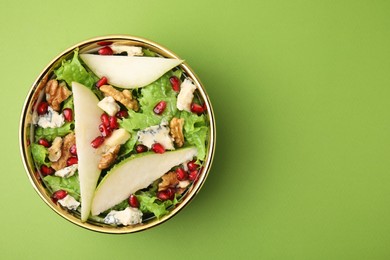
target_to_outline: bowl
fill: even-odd
[[[176,67],[182,71],[182,79],[187,78],[191,80],[196,87],[194,94],[201,103],[203,103],[204,114],[209,124],[208,136],[205,145],[206,153],[205,158],[201,162],[196,179],[191,182],[191,184],[183,189],[182,194],[177,203],[168,208],[168,213],[158,218],[152,215],[144,217],[141,223],[130,225],[115,225],[103,223],[90,217],[87,221],[81,221],[79,210],[69,210],[68,208],[61,206],[53,196],[53,190],[47,184],[45,180],[46,172],[42,172],[42,168],[38,166],[32,156],[32,144],[37,142],[35,137],[37,106],[45,97],[44,90],[48,81],[53,77],[54,71],[60,67],[64,60],[70,60],[77,49],[80,54],[95,52],[107,47],[116,45],[125,46],[136,46],[150,51],[158,56],[169,58],[180,59],[176,54],[161,45],[149,40],[143,38],[126,35],[111,35],[109,36],[97,37],[79,43],[71,47],[60,54],[49,63],[43,70],[32,85],[25,101],[21,116],[19,132],[21,157],[30,182],[37,193],[46,204],[55,212],[59,215],[72,223],[89,230],[106,233],[121,234],[137,232],[151,228],[163,223],[174,216],[192,201],[203,185],[209,173],[214,155],[216,138],[215,121],[213,110],[208,96],[199,78],[185,61]]]

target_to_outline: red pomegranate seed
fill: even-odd
[[[180,181],[186,180],[188,178],[188,174],[183,168],[179,167],[179,169],[178,167],[176,171],[177,177],[177,179]]]
[[[188,179],[191,181],[195,181],[197,179],[198,175],[198,170],[193,170],[195,171],[191,171],[188,176]]]
[[[48,109],[48,103],[44,101],[43,101],[39,103],[37,108],[37,112],[39,115],[43,115],[47,113]]]
[[[40,170],[41,170],[42,175],[44,175],[45,176],[54,174],[55,170],[54,172],[54,169],[45,165],[42,165]]]
[[[52,198],[55,201],[53,202],[57,202],[57,201],[65,198],[68,194],[65,190],[57,190],[57,191],[53,193]]]
[[[157,198],[163,201],[168,200],[172,200],[174,197],[175,193],[173,189],[169,188],[168,189],[160,191],[157,194]]]
[[[208,110],[207,109],[206,103],[203,103],[202,108],[203,108],[203,112]]]
[[[106,46],[98,50],[98,54],[101,55],[113,55],[113,51],[110,47]]]
[[[96,149],[96,148],[100,147],[103,143],[105,139],[103,136],[99,136],[97,137],[91,142],[91,146]]]
[[[101,41],[97,43],[98,45],[103,46],[111,45],[113,43],[110,41]]]
[[[73,120],[73,113],[72,109],[68,108],[65,108],[63,111],[63,113],[65,121],[70,122]]]
[[[74,156],[70,157],[69,157],[66,163],[67,166],[70,166],[78,163],[78,158]]]
[[[195,160],[193,160],[187,163],[187,168],[188,166],[189,171],[193,171],[198,169],[199,165],[195,163]]]
[[[71,154],[77,156],[77,149],[76,144],[74,144],[70,147],[69,151]]]
[[[103,137],[109,137],[112,133],[112,132],[111,128],[106,126],[106,125],[102,123],[102,124],[99,125],[99,130],[101,133]]]
[[[204,112],[204,110],[202,106],[198,104],[194,103],[192,103],[191,106],[191,110],[193,113],[200,114]]]
[[[128,116],[128,112],[125,110],[121,110],[116,113],[116,117],[120,119],[127,118]]]
[[[178,77],[174,76],[171,76],[173,77],[169,77],[171,78],[169,79],[173,90],[176,92],[179,92],[180,91],[180,87],[181,83]]]
[[[136,152],[138,153],[142,153],[147,151],[149,149],[144,145],[140,144],[136,146]]]
[[[101,122],[107,127],[111,126],[110,125],[110,116],[109,118],[108,114],[104,113],[101,115]]]
[[[152,150],[156,153],[157,153],[161,154],[165,152],[165,148],[159,143],[156,143],[152,145]]]
[[[114,116],[113,116],[109,118],[109,125],[112,130],[117,129],[119,128],[118,121],[117,123],[117,118]]]
[[[129,205],[134,208],[139,208],[139,202],[137,198],[133,193],[132,196],[131,194],[128,200]]]
[[[108,81],[106,77],[104,76],[98,80],[95,85],[98,89],[99,88],[104,85],[106,85]]]
[[[161,102],[157,103],[153,110],[155,114],[160,115],[163,113],[166,108],[166,104],[167,105],[165,101],[159,101]]]
[[[47,148],[50,147],[50,144],[46,139],[42,138],[38,140],[38,144],[39,144]]]

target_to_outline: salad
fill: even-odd
[[[171,211],[185,196],[201,173],[207,152],[210,123],[207,116],[205,103],[197,92],[197,87],[179,66],[183,60],[165,58],[145,47],[111,44],[106,45],[81,54],[76,48],[70,58],[64,60],[43,83],[44,87],[40,97],[35,105],[31,124],[32,132],[30,150],[38,177],[53,201],[85,222],[121,226],[136,225],[154,219],[160,219]]]

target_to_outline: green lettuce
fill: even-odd
[[[50,161],[46,160],[48,153],[48,149],[45,147],[41,145],[34,143],[32,144],[31,145],[31,153],[34,160],[37,164],[39,168],[42,165],[50,166],[51,165]]]
[[[129,117],[122,120],[121,127],[125,128],[127,131],[132,132],[151,126],[159,124],[164,120],[168,121],[174,116],[177,111],[176,104],[177,94],[174,90],[173,92],[169,79],[173,72],[168,72],[157,80],[149,85],[141,89],[141,95],[139,99],[140,108],[142,112],[136,112],[132,110],[129,111]],[[156,115],[153,111],[156,104],[161,101],[165,101],[167,104],[166,108],[162,114],[163,115]]]
[[[197,147],[198,152],[197,156],[198,160],[204,160],[206,152],[205,146],[209,128],[208,127],[205,115],[199,115],[185,111],[180,112],[180,118],[184,118],[184,135],[185,139],[188,143]]]
[[[72,132],[73,132],[74,126],[74,124],[72,123],[66,123],[62,126],[57,128],[47,128],[37,127],[35,130],[35,136],[36,140],[43,138],[47,139],[48,141],[52,141],[58,136],[62,137]]]
[[[84,85],[92,89],[95,83],[98,79],[94,74],[86,70],[81,63],[78,57],[78,52],[77,48],[74,52],[73,58],[70,60],[63,60],[61,67],[54,71],[55,75],[56,75],[58,80],[65,80],[68,85],[71,86],[72,82],[75,81]]]
[[[74,175],[68,178],[64,178],[56,176],[49,175],[45,177],[44,178],[45,183],[50,187],[53,192],[54,192],[61,189],[67,191],[67,193],[73,197],[77,200],[81,199],[80,198],[80,188],[79,179],[77,174]]]
[[[143,212],[148,212],[152,213],[158,218],[160,218],[170,212],[169,211],[168,208],[173,205],[177,205],[178,201],[175,194],[175,196],[174,200],[171,200],[161,201],[155,196],[154,196],[148,192],[141,192],[135,196],[137,197],[137,198],[140,204],[140,210]]]

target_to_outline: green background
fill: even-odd
[[[303,1],[260,0],[256,1],[117,1],[2,1],[0,5],[1,110],[0,199],[0,259],[243,259],[390,259],[390,164],[390,115],[389,110],[390,88],[390,1]],[[59,217],[39,198],[28,180],[19,155],[18,128],[23,102],[34,80],[45,66],[64,49],[89,38],[108,34],[128,34],[148,38],[168,47],[188,62],[202,80],[213,103],[217,121],[217,146],[214,163],[208,179],[195,200],[178,215],[162,225],[144,232],[125,235],[106,235],[82,229]]]

